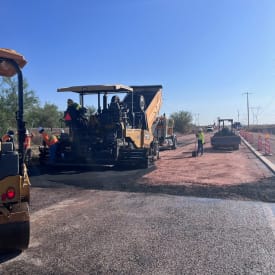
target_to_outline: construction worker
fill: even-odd
[[[56,153],[58,141],[58,138],[54,135],[50,135],[47,133],[45,131],[43,127],[39,127],[38,130],[38,131],[41,135],[43,139],[43,142],[48,146],[49,150],[50,163],[54,163],[56,158]]]
[[[73,99],[68,99],[67,102],[67,110],[65,112],[64,117],[65,121],[75,120],[79,115],[79,110],[80,112],[81,106],[77,103],[72,100]]]
[[[2,136],[2,142],[11,142],[13,145],[13,151],[14,149],[14,131],[10,130],[8,130],[6,134]]]
[[[73,108],[77,110],[78,110],[82,107],[77,103],[72,100],[73,99],[69,99],[68,98],[67,103],[68,108]]]
[[[4,142],[13,142],[14,135],[14,131],[10,130],[9,129],[5,135],[3,135],[2,140]]]
[[[87,128],[87,119],[85,116],[87,109],[83,107],[77,103],[72,100],[73,99],[68,99],[67,102],[67,108],[65,112],[64,113],[64,118],[66,125],[71,127],[74,128]]]
[[[204,152],[203,144],[204,146],[205,140],[203,130],[202,128],[199,128],[197,135],[196,133],[197,140],[197,144],[198,146],[197,151],[197,155],[199,155],[199,152],[202,156]]]
[[[32,155],[31,145],[31,141],[33,137],[33,134],[28,131],[30,130],[26,130],[25,135],[24,145],[25,159],[26,162],[29,163],[31,159]]]

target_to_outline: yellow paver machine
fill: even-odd
[[[109,165],[119,167],[133,167],[146,168],[156,160],[159,155],[158,144],[155,139],[152,132],[152,126],[157,116],[161,106],[162,100],[162,85],[134,86],[127,86],[119,84],[112,85],[96,85],[76,86],[58,89],[58,92],[71,92],[79,94],[80,99],[79,104],[81,107],[77,111],[69,109],[65,111],[64,117],[66,125],[69,129],[69,133],[61,136],[57,149],[55,166],[68,165],[88,165]],[[84,101],[89,95],[96,95],[98,104],[97,111],[93,114],[88,114],[85,112]],[[47,160],[47,151],[43,147],[40,151],[40,161]],[[107,98],[111,95],[111,99]],[[120,96],[124,96],[123,100]]]

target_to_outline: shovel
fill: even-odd
[[[192,151],[192,157],[197,157],[198,153],[197,155],[197,140],[196,138],[195,145],[195,149],[196,150]]]

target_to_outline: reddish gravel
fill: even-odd
[[[247,183],[255,182],[274,176],[250,151],[243,143],[238,151],[212,150],[210,142],[210,134],[206,134],[205,152],[203,156],[196,157],[192,157],[192,152],[195,146],[195,138],[193,136],[183,136],[178,139],[180,144],[188,139],[189,143],[193,140],[192,144],[181,146],[175,150],[171,150],[161,151],[161,159],[156,162],[157,169],[143,176],[142,182],[152,185],[165,185],[169,184],[178,185],[185,185],[185,186],[197,184],[204,185],[214,185],[218,186],[237,185]]]

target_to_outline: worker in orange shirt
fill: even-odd
[[[14,146],[14,131],[10,130],[8,130],[6,134],[2,136],[2,142],[11,142],[13,145],[13,150],[15,149]]]
[[[45,131],[43,127],[39,127],[38,130],[38,131],[41,135],[43,139],[43,141],[49,148],[49,152],[50,162],[53,163],[55,162],[56,157],[56,153],[58,141],[58,138],[54,135],[50,135],[47,133]]]
[[[29,163],[31,159],[32,155],[31,145],[31,141],[33,137],[33,134],[28,131],[30,130],[26,130],[25,135],[24,146],[25,158],[26,162],[28,162]]]

